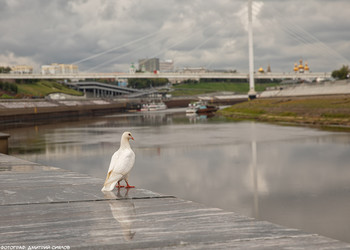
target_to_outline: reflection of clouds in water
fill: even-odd
[[[301,193],[305,194],[322,193],[331,187],[336,189],[347,184],[350,174],[348,163],[350,159],[349,149],[343,145],[347,141],[327,132],[318,131],[311,133],[309,137],[299,132],[300,128],[282,128],[280,132],[288,132],[288,136],[284,135],[278,135],[278,129],[272,132],[277,136],[266,138],[272,135],[259,135],[266,130],[259,131],[260,125],[257,125],[256,137],[260,137],[257,143],[257,166],[255,172],[252,166],[252,152],[250,139],[237,143],[233,142],[232,145],[208,145],[192,146],[186,144],[182,147],[160,147],[160,151],[145,149],[148,153],[142,153],[143,149],[138,149],[138,154],[141,159],[140,168],[135,169],[135,181],[145,188],[165,193],[171,193],[180,197],[228,209],[235,206],[235,211],[248,211],[253,200],[252,196],[255,191],[261,196],[276,195],[280,197],[289,193]],[[275,140],[279,137],[288,138],[281,140]],[[253,178],[258,179],[256,187]]]
[[[217,148],[210,146],[192,147],[190,151],[188,148],[176,148],[176,153],[171,149],[166,148],[161,150],[161,157],[157,157],[147,156],[139,168],[135,172],[134,181],[143,183],[140,185],[149,189],[164,193],[171,193],[183,198],[193,200],[207,204],[216,201],[216,206],[222,207],[222,204],[235,203],[239,203],[242,196],[249,196],[253,190],[252,182],[247,181],[244,177],[249,175],[250,154],[251,150],[249,145],[239,146],[235,145]]]
[[[136,216],[134,203],[129,199],[125,199],[119,200],[116,198],[127,198],[127,194],[129,190],[130,189],[124,189],[126,194],[122,195],[120,194],[121,190],[117,188],[117,195],[114,194],[116,193],[110,192],[103,192],[106,199],[110,199],[108,201],[111,211],[112,215],[116,221],[118,221],[122,229],[124,237],[125,240],[128,241],[132,240],[135,235],[136,232],[132,232],[132,224],[134,219],[135,221],[135,216]]]
[[[348,167],[350,160],[350,148],[339,145],[301,143],[296,141],[292,142],[273,144],[266,144],[260,145],[258,149],[259,155],[259,170],[265,171],[265,177],[271,189],[275,193],[292,193],[296,192],[311,193],[321,193],[334,188],[338,188],[342,186],[347,186],[350,174],[350,170]]]

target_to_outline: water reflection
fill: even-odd
[[[132,224],[135,219],[135,215],[136,216],[134,203],[131,200],[127,199],[123,199],[121,200],[116,198],[127,198],[129,189],[124,189],[125,191],[124,195],[121,194],[121,190],[119,187],[117,190],[117,196],[115,193],[111,192],[103,192],[106,199],[110,199],[108,201],[111,211],[113,218],[117,221],[118,221],[122,229],[124,238],[127,242],[128,241],[132,240],[135,235],[136,232],[132,231]]]
[[[88,121],[6,131],[11,134],[10,141],[10,151],[17,156],[32,161],[64,168],[104,179],[111,155],[118,149],[120,136],[125,130],[131,130],[137,140],[131,143],[136,156],[135,166],[130,174],[130,179],[138,187],[191,200],[265,220],[318,233],[350,242],[350,167],[350,134],[320,131],[307,128],[280,126],[249,122],[223,122],[216,120],[192,120],[181,114],[162,113],[159,117],[155,114],[139,115],[111,116]]]
[[[252,162],[251,164],[253,176],[254,194],[254,216],[255,218],[259,218],[259,193],[258,176],[257,161],[257,157],[256,142],[254,141],[252,141]]]
[[[208,118],[210,118],[214,117],[214,113],[202,114],[199,115],[195,113],[193,114],[186,114],[186,116],[188,119],[190,123],[206,122]]]

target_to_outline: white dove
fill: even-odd
[[[130,132],[124,132],[121,138],[120,147],[112,156],[106,179],[103,187],[101,191],[112,191],[116,187],[120,188],[125,186],[120,185],[120,181],[124,180],[127,184],[126,188],[133,188],[136,186],[130,186],[128,182],[128,175],[130,171],[134,165],[135,159],[135,154],[131,148],[129,141],[130,139],[134,140],[134,139]]]

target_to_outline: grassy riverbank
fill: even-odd
[[[74,95],[78,95],[78,96],[82,95],[82,93],[78,91],[72,89],[62,84],[58,83],[54,81],[40,80],[40,81],[32,83],[24,83],[18,84],[18,92],[26,95],[41,96],[39,97],[45,96],[51,93],[62,93]]]
[[[240,103],[219,111],[219,114],[236,119],[253,119],[262,121],[277,122],[300,124],[323,126],[350,126],[350,96],[333,96],[331,97],[287,98],[256,99],[251,101]]]
[[[33,80],[35,81],[30,81],[18,83],[12,83],[9,85],[15,86],[14,91],[8,90],[10,91],[5,91],[0,89],[0,98],[12,99],[12,98],[35,97],[43,97],[51,93],[62,93],[72,95],[81,96],[82,93],[73,89],[69,88],[63,84],[59,83],[55,81],[45,80]],[[5,85],[6,83],[2,84]]]

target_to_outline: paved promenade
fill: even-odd
[[[336,95],[342,95],[346,94],[346,95],[350,94],[350,80],[341,80],[333,82],[315,83],[309,83],[289,85],[281,87],[281,86],[262,92],[259,96],[260,98],[267,97],[282,97],[295,96],[293,97],[300,96],[313,96]]]
[[[143,189],[121,189],[106,193],[100,191],[103,184],[103,180],[53,167],[44,166],[5,155],[0,154],[0,249],[142,249],[146,248],[181,249],[350,249],[350,244],[345,243],[318,235],[284,227],[263,221],[258,221],[238,214],[180,199],[172,196],[159,194]]]

